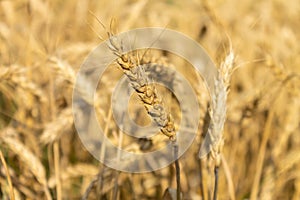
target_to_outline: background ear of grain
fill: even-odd
[[[228,37],[232,41],[234,51],[237,57],[235,65],[240,67],[233,73],[228,100],[228,111],[224,134],[225,140],[220,176],[219,199],[240,199],[252,197],[252,199],[300,199],[300,123],[299,79],[300,69],[300,5],[298,0],[265,0],[254,2],[250,0],[210,1],[177,1],[173,0],[151,1],[122,0],[118,1],[83,1],[1,0],[0,5],[0,149],[3,154],[9,174],[1,161],[0,168],[0,197],[8,199],[12,192],[7,175],[11,177],[15,199],[33,199],[54,198],[72,199],[81,197],[99,172],[102,178],[102,195],[111,198],[117,176],[119,199],[160,199],[167,187],[175,187],[174,172],[173,167],[168,167],[153,173],[131,175],[122,173],[118,175],[112,170],[106,168],[93,158],[85,149],[79,139],[74,128],[71,108],[73,87],[77,71],[87,55],[100,42],[96,34],[106,37],[105,31],[89,11],[99,17],[103,23],[108,25],[113,17],[115,33],[135,28],[153,26],[165,27],[182,32],[199,42],[207,51],[218,67],[229,50]],[[199,199],[203,195],[208,198],[211,191],[213,174],[210,170],[208,162],[196,160],[202,135],[205,131],[208,94],[202,83],[197,83],[193,70],[186,70],[187,64],[167,54],[165,59],[159,53],[154,55],[155,59],[164,59],[189,78],[198,95],[201,106],[202,118],[200,122],[198,137],[192,146],[181,159],[182,190],[186,199]],[[100,105],[98,119],[103,126],[107,125],[109,137],[118,144],[118,130],[109,115],[109,106],[111,91],[120,73],[111,68],[104,76],[99,89]],[[99,185],[91,188],[90,199],[99,195]],[[137,143],[129,147],[139,150],[141,144]],[[204,194],[200,190],[200,179],[204,185]],[[129,139],[124,138],[124,145],[130,145]]]

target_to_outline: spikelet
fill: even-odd
[[[31,172],[36,178],[39,183],[43,186],[45,194],[47,198],[47,199],[51,199],[50,193],[47,185],[46,172],[44,167],[41,162],[39,158],[34,155],[17,137],[17,133],[15,129],[11,128],[5,128],[0,135],[0,141],[3,141],[13,153],[17,155],[24,164]]]

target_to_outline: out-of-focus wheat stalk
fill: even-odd
[[[36,97],[42,102],[46,102],[46,100],[44,92],[39,88],[37,84],[30,80],[26,74],[28,71],[27,67],[23,66],[15,65],[12,65],[8,66],[0,66],[0,88],[2,91],[6,91],[7,95],[11,94],[8,91],[7,87],[20,88],[21,88],[23,93],[28,93]]]
[[[42,164],[38,158],[20,141],[18,139],[16,136],[17,134],[15,130],[11,128],[6,128],[8,129],[4,129],[0,135],[2,141],[8,146],[10,150],[16,154],[25,164],[36,178],[41,185],[43,186],[46,198],[49,200],[53,199],[52,198],[49,191],[47,184],[46,173],[44,168]]]
[[[98,171],[97,167],[91,164],[82,163],[78,163],[61,170],[61,176],[62,182],[66,182],[80,176],[88,177],[92,177],[96,175]],[[57,184],[55,176],[51,176],[48,181],[48,184],[50,188],[53,188]]]
[[[40,138],[42,143],[45,144],[53,143],[53,142],[58,140],[64,134],[71,131],[72,126],[73,122],[72,113],[72,109],[70,108],[66,108],[65,110],[61,110],[61,112],[57,117],[57,118],[50,122],[46,124],[43,132]]]
[[[4,167],[6,173],[7,179],[7,180],[9,187],[10,198],[11,200],[15,200],[14,190],[10,176],[8,168],[5,160],[1,150],[0,151],[0,160],[2,163]]]

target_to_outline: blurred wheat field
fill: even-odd
[[[84,148],[74,128],[72,110],[72,93],[76,75],[86,56],[101,42],[96,34],[106,36],[106,32],[90,13],[94,13],[104,24],[109,24],[112,18],[116,21],[115,30],[119,32],[142,27],[165,27],[184,33],[198,42],[205,48],[218,67],[223,60],[228,50],[228,38],[230,38],[235,54],[237,70],[233,73],[228,100],[228,110],[224,133],[225,140],[220,171],[218,199],[258,199],[267,200],[279,199],[296,200],[300,199],[300,47],[300,4],[298,0],[264,0],[255,2],[248,0],[242,1],[234,0],[192,1],[166,0],[161,1],[141,0],[98,1],[18,0],[0,0],[0,199],[80,199],[84,196],[88,199],[114,199],[162,199],[167,188],[175,188],[174,169],[173,165],[151,173],[139,174],[120,173],[101,164]],[[209,160],[198,160],[198,153],[203,136],[206,132],[207,120],[208,94],[202,83],[196,81],[194,72],[185,70],[186,64],[175,59],[172,55],[154,52],[153,57],[158,58],[163,57],[193,81],[193,86],[197,91],[201,112],[198,135],[189,150],[180,158],[181,172],[181,185],[184,199],[211,199],[213,188],[213,172]],[[103,88],[98,88],[100,98],[99,120],[101,125],[106,126],[111,139],[117,143],[119,136],[118,130],[110,115],[110,96],[116,80],[121,72],[116,69],[110,69],[103,78]],[[136,118],[142,125],[148,120],[140,107],[132,106],[132,118]],[[174,111],[179,108],[171,99],[171,95],[164,96]],[[137,98],[133,97],[131,106],[136,104]],[[124,145],[130,145],[130,141],[124,138]],[[142,144],[136,143],[136,148],[143,149]],[[151,148],[160,147],[154,141]]]

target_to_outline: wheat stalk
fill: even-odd
[[[8,87],[17,88],[21,88],[20,92],[24,93],[25,94],[30,94],[35,97],[36,97],[42,102],[46,102],[45,94],[44,93],[35,82],[34,82],[27,76],[28,68],[24,66],[20,66],[15,64],[9,66],[3,67],[5,66],[0,66],[0,89],[4,90],[5,92],[6,90],[9,95],[9,89],[5,89]],[[27,100],[27,95],[23,98]]]
[[[73,110],[69,107],[61,111],[57,118],[50,122],[46,124],[43,132],[41,136],[40,135],[40,139],[43,144],[47,144],[52,143],[60,139],[65,133],[70,132],[71,129],[73,124],[72,111]]]
[[[209,110],[209,115],[211,120],[207,135],[204,142],[204,147],[208,147],[208,149],[201,149],[199,154],[201,158],[202,157],[207,154],[207,150],[208,150],[209,154],[212,158],[214,162],[215,181],[213,199],[215,200],[217,199],[218,179],[218,169],[221,163],[221,158],[222,148],[224,144],[223,132],[224,124],[226,120],[226,116],[227,106],[226,104],[229,91],[229,85],[231,76],[234,69],[233,67],[234,59],[234,54],[232,48],[231,48],[229,53],[221,64],[214,82],[214,89],[211,95],[212,97],[212,101],[211,106]]]
[[[50,192],[47,185],[46,172],[44,167],[39,159],[17,138],[17,132],[12,128],[8,128],[3,130],[3,131],[0,135],[0,139],[8,146],[10,150],[16,154],[20,159],[20,160],[24,162],[25,166],[27,166],[32,173],[36,178],[39,183],[43,186],[46,198],[49,200],[53,199],[52,198],[50,194]]]
[[[4,167],[7,178],[7,180],[9,188],[10,198],[11,200],[15,200],[14,189],[14,187],[13,187],[10,175],[9,170],[7,166],[6,162],[3,155],[2,151],[0,149],[0,160]]]
[[[143,63],[143,59],[139,59],[138,54],[134,55],[129,53],[125,54],[122,51],[122,47],[118,41],[116,37],[109,33],[109,39],[108,46],[111,51],[117,56],[117,63],[130,81],[133,88],[136,92],[141,100],[147,112],[154,121],[160,128],[161,133],[168,137],[170,141],[172,141],[174,152],[175,163],[176,177],[177,188],[176,193],[177,200],[181,200],[180,175],[180,168],[178,158],[178,145],[176,135],[176,130],[174,121],[170,113],[166,109],[154,85],[150,83],[149,79],[145,71],[145,66],[150,64],[147,62]]]

